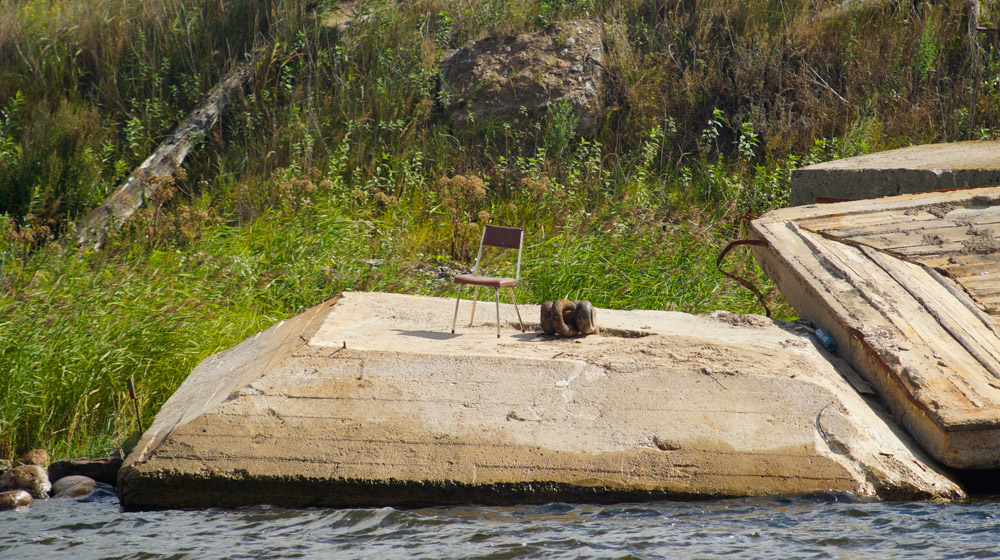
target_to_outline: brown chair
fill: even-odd
[[[475,285],[472,311],[469,326],[472,327],[479,287],[486,286],[495,288],[496,294],[497,322],[497,337],[500,338],[500,317],[499,310],[500,298],[499,294],[501,288],[507,288],[518,315],[522,333],[525,329],[516,303],[513,288],[518,285],[523,241],[523,229],[498,226],[486,225],[484,229],[474,269],[471,274],[462,274],[455,276],[454,280],[459,286],[453,323],[452,332],[454,334],[461,294],[464,285]],[[484,245],[504,249],[518,249],[518,255],[516,273],[514,278],[485,276],[478,275]]]

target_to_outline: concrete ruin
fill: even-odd
[[[789,204],[793,206],[875,198],[905,194],[962,189],[1000,184],[1000,141],[968,141],[954,143],[922,145],[831,161],[803,167],[793,171]]]
[[[122,505],[130,509],[170,507],[228,507],[260,503],[288,506],[403,506],[460,503],[494,504],[716,497],[835,491],[890,499],[959,498],[964,492],[863,392],[871,392],[847,363],[820,350],[806,328],[761,317],[720,312],[703,317],[673,312],[600,310],[601,334],[574,338],[543,336],[535,322],[522,334],[512,306],[501,306],[503,336],[497,340],[493,313],[481,313],[475,325],[449,332],[454,299],[374,293],[346,293],[253,336],[233,348],[203,360],[166,404],[121,467],[118,489]]]

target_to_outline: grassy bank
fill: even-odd
[[[344,32],[322,24],[327,4],[240,0],[224,4],[171,0],[152,6],[53,0],[0,4],[0,373],[0,459],[42,445],[58,456],[105,454],[131,442],[197,361],[344,289],[452,295],[448,275],[467,267],[483,222],[525,226],[528,238],[519,300],[532,304],[559,297],[590,300],[600,307],[761,312],[754,297],[717,273],[713,260],[727,241],[744,236],[747,220],[786,202],[791,170],[808,163],[922,142],[993,137],[1000,124],[995,58],[988,44],[972,49],[963,32],[959,3],[878,3],[849,12],[823,11],[839,3],[798,1],[462,2],[362,3],[353,14],[361,23]],[[614,83],[599,132],[585,139],[573,134],[572,119],[557,111],[530,127],[492,127],[455,133],[437,109],[436,65],[442,51],[487,34],[535,30],[554,20],[594,16],[606,24],[606,62]],[[262,61],[252,86],[190,157],[172,183],[109,239],[104,252],[82,252],[71,244],[72,223],[107,194],[233,62],[253,50]],[[745,255],[733,254],[727,265],[763,287],[783,318],[793,314]],[[124,385],[129,376],[136,378],[142,418],[136,418]]]

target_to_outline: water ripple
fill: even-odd
[[[1000,504],[991,501],[882,503],[833,494],[773,498],[596,506],[559,503],[516,507],[481,507],[469,506],[398,510],[390,508],[338,510],[328,509],[291,510],[261,505],[231,511],[218,509],[132,513],[121,511],[110,489],[105,488],[84,501],[46,500],[27,508],[0,512],[0,556],[70,557],[74,560],[101,559],[142,560],[190,559],[353,558],[401,559],[464,558],[491,560],[517,558],[591,559],[734,558],[980,558],[995,557],[1000,533]]]

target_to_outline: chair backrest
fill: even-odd
[[[519,282],[519,275],[521,260],[523,240],[523,228],[518,228],[489,225],[485,225],[478,253],[474,270],[474,274],[478,274],[479,266],[481,259],[483,250],[483,246],[490,246],[507,249],[518,249],[518,255],[515,279]]]
[[[523,237],[523,229],[509,227],[486,225],[484,229],[482,240],[482,244],[492,246],[506,248],[520,248]]]

